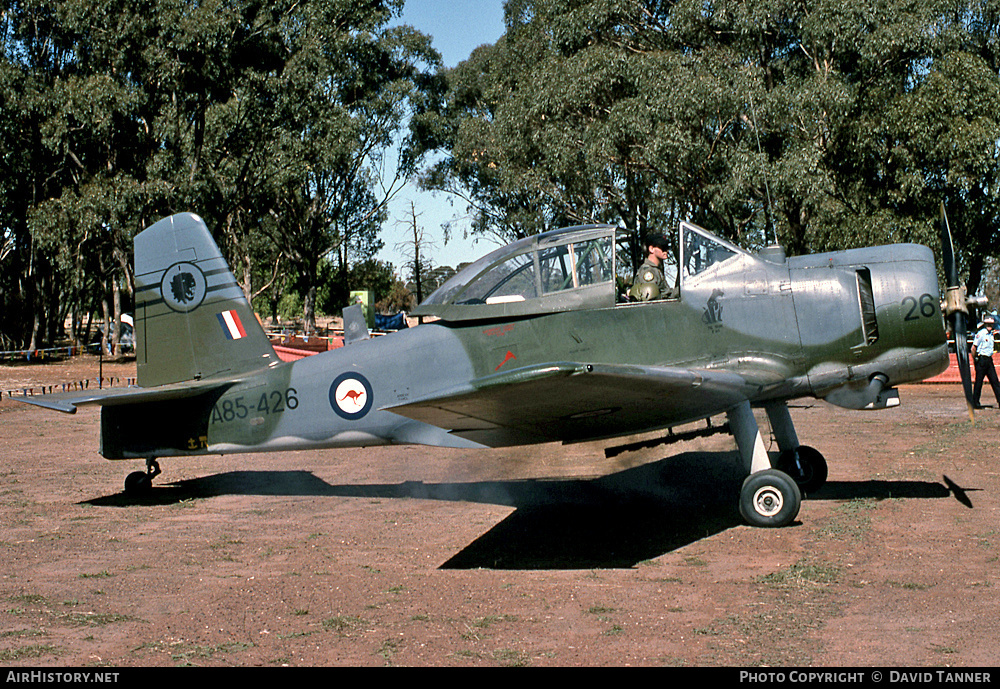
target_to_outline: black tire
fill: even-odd
[[[781,470],[769,469],[752,474],[745,480],[741,492],[739,505],[741,514],[749,525],[772,528],[785,526],[792,522],[797,515],[801,505],[801,493],[795,481]]]
[[[137,471],[127,474],[124,484],[124,494],[134,497],[146,495],[151,491],[152,484],[151,483],[152,479],[146,471]]]
[[[791,476],[803,493],[811,493],[816,491],[825,484],[828,477],[828,467],[824,456],[818,451],[811,447],[802,445],[794,449],[783,451],[773,467]]]

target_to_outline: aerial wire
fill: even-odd
[[[778,241],[770,213],[771,201],[766,166],[763,171],[763,179],[766,199],[764,212],[766,225],[765,230],[765,234],[771,237],[774,245],[778,245]],[[752,89],[748,92],[749,98],[751,120],[753,125],[759,154],[763,160],[763,153],[754,105]]]

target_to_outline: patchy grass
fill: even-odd
[[[610,624],[610,626],[602,632],[602,636],[616,636],[623,633],[624,629],[620,624],[616,623],[611,619],[610,615],[618,611],[614,607],[599,605],[594,605],[587,609],[587,613],[596,616],[599,621]]]
[[[507,667],[526,667],[530,665],[530,657],[525,652],[514,649],[505,648],[496,650],[492,654],[493,659],[501,665]]]
[[[385,660],[387,665],[392,665],[392,658],[399,650],[402,644],[402,642],[396,639],[385,639],[375,653],[380,656]]]
[[[19,595],[14,595],[9,597],[8,600],[13,603],[25,605],[41,605],[45,604],[46,600],[44,596],[37,594],[21,594]]]
[[[716,653],[710,664],[768,666],[802,666],[811,664],[815,643],[806,642],[804,638],[810,629],[822,625],[808,614],[778,606],[768,606],[768,610],[742,614],[731,614],[695,631],[698,635],[713,637],[709,647]],[[704,658],[699,662],[704,662],[710,659]]]
[[[505,622],[514,622],[517,618],[511,615],[493,615],[476,618],[465,624],[466,631],[461,634],[461,638],[467,641],[480,641],[483,637],[482,632],[488,629],[493,625]]]
[[[925,591],[937,585],[935,584],[924,584],[913,582],[908,582],[886,581],[887,585],[892,588],[914,591]]]
[[[48,633],[41,629],[22,629],[20,630],[12,630],[0,632],[0,639],[9,638],[43,637],[48,635]]]
[[[624,633],[624,628],[617,624],[612,624],[611,627],[603,631],[602,634],[604,636],[616,636],[620,634]]]
[[[796,563],[787,568],[758,578],[758,582],[766,585],[791,586],[818,584],[830,584],[835,583],[839,580],[840,567],[827,563],[808,562],[803,560]]]
[[[354,629],[361,627],[367,624],[366,620],[356,616],[339,615],[322,620],[322,627],[333,630],[343,635]]]
[[[862,538],[871,528],[871,512],[877,507],[877,500],[869,498],[850,500],[834,508],[833,513],[828,522],[818,530],[818,535],[833,538],[848,538],[856,540]]]
[[[821,629],[838,608],[835,598],[830,593],[841,577],[841,568],[834,564],[817,560],[803,559],[787,567],[754,580],[755,590],[747,599],[747,603],[743,608],[693,630],[696,635],[705,637],[709,651],[698,660],[699,664],[770,666],[810,665],[818,648],[814,632]]]
[[[73,626],[82,626],[99,627],[122,622],[141,621],[131,616],[122,614],[112,613],[99,613],[89,612],[83,613],[73,612],[65,615],[61,615],[57,618]]]
[[[193,645],[174,650],[171,656],[173,660],[181,661],[187,664],[194,664],[194,661],[201,660],[209,660],[220,654],[229,654],[252,648],[253,644],[236,641],[213,645]]]
[[[493,615],[480,617],[473,620],[472,625],[478,628],[484,629],[498,623],[516,621],[517,617],[510,615],[504,614],[502,615]]]
[[[968,442],[966,438],[975,428],[969,421],[945,424],[936,429],[930,440],[913,448],[911,454],[923,457],[933,457],[950,450],[957,446],[966,446]]]
[[[57,647],[50,644],[37,644],[14,649],[0,649],[0,662],[11,662],[35,659],[51,655],[58,655],[61,651]]]
[[[39,614],[53,623],[77,627],[99,627],[124,622],[143,621],[129,615],[110,612],[81,612],[77,611],[61,612],[52,609],[45,597],[37,594],[22,594],[8,598],[12,602],[19,605],[15,608],[7,609],[6,613],[18,616],[30,614]],[[67,600],[60,605],[64,608],[72,608],[79,605],[79,601],[73,600]],[[105,573],[93,576],[104,577]]]

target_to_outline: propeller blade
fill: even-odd
[[[941,207],[941,224],[942,256],[947,284],[946,313],[954,335],[958,366],[970,418],[970,422],[974,423],[974,406],[965,319],[967,312],[963,290],[959,283],[959,278],[952,237],[943,201]]]
[[[959,287],[959,280],[957,266],[954,255],[954,250],[952,237],[943,201],[940,208],[940,214],[941,218],[940,225],[941,229],[942,257],[946,277],[947,287],[951,289]]]
[[[957,360],[962,383],[971,422],[974,422],[974,407],[970,365],[968,343],[966,334],[964,314],[956,311],[953,315],[953,331],[955,337]]]

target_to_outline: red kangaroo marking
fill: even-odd
[[[351,398],[355,405],[361,406],[358,399],[366,394],[364,391],[349,390],[339,401],[343,401],[344,399]]]
[[[511,360],[516,360],[516,356],[512,352],[508,350],[505,357],[501,363],[495,368],[495,371],[499,370],[506,363]]]

